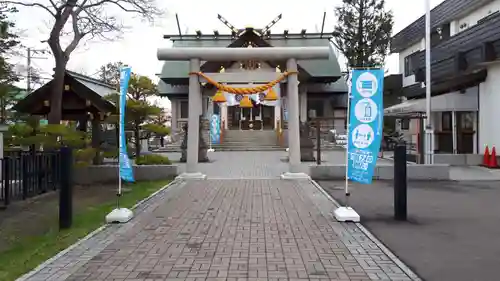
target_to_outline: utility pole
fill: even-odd
[[[31,92],[31,48],[27,48],[27,82],[26,89],[28,96]]]
[[[433,153],[434,133],[432,121],[432,108],[431,75],[431,23],[430,0],[425,0],[425,8],[426,12],[425,21],[425,58],[426,56],[425,65],[425,69],[426,103],[426,120],[425,133],[426,137],[425,148],[427,152],[426,159],[426,164],[433,164]]]
[[[26,81],[27,83],[26,88],[27,94],[30,94],[31,92],[31,60],[34,59],[46,59],[46,57],[33,57],[34,54],[45,54],[46,52],[46,50],[41,49],[37,49],[27,48],[27,72]]]
[[[31,77],[32,79],[31,72],[31,60],[34,59],[46,59],[46,57],[34,57],[31,55],[36,54],[45,54],[46,52],[45,50],[41,49],[37,49],[27,48],[27,69],[26,84],[27,82],[26,89],[26,93],[28,96],[31,92]],[[29,150],[33,153],[34,153],[36,149],[35,145],[31,145]],[[40,120],[37,116],[35,119],[36,122],[40,122]],[[36,131],[34,130],[33,129],[32,134],[32,135],[36,135]]]

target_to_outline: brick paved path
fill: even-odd
[[[315,280],[410,280],[396,264],[389,258],[353,224],[338,223],[330,216],[334,205],[308,181],[287,181],[270,179],[266,180],[218,180],[196,181],[178,184],[160,193],[139,210],[133,221],[121,226],[115,225],[107,228],[89,240],[58,258],[26,280],[130,280]]]

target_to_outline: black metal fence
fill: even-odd
[[[40,151],[34,152],[17,151],[13,152],[6,152],[1,160],[0,206],[7,206],[13,201],[24,200],[51,191],[59,189],[61,176],[61,156],[59,151]]]
[[[339,117],[320,117],[311,119],[308,123],[310,129],[309,136],[313,141],[316,146],[320,145],[321,149],[342,148],[347,144],[345,135],[346,129],[345,118]]]

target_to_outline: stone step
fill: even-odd
[[[248,141],[252,142],[256,141],[261,142],[266,142],[277,141],[277,138],[224,138],[222,139],[226,142],[235,141]]]
[[[262,147],[262,148],[271,147],[281,147],[275,144],[262,145],[246,144],[243,145],[239,144],[223,144],[221,145],[212,145],[213,148],[220,147],[225,147],[229,148],[234,147],[253,147],[257,148]]]
[[[268,146],[270,147],[253,147],[245,146],[225,147],[213,147],[215,146],[211,147],[216,151],[285,151],[285,148],[280,147],[276,146],[274,147]],[[179,148],[175,148],[163,149],[156,150],[154,151],[160,153],[173,152],[181,152],[180,146]]]
[[[221,148],[212,148],[216,151],[285,151],[285,149],[280,147],[225,147]]]
[[[277,139],[277,137],[275,136],[269,137],[265,136],[259,137],[230,137],[224,136],[223,139],[226,140],[270,140]]]
[[[282,147],[276,146],[263,146],[259,147],[253,146],[233,146],[229,147],[225,146],[221,146],[213,145],[212,148],[216,151],[280,151],[285,150],[287,149]],[[180,146],[178,147],[160,148],[153,151],[156,152],[160,153],[169,152],[181,152],[181,150]],[[321,147],[321,151],[342,151],[346,150],[340,147],[326,146],[328,147]],[[316,149],[315,147],[314,150]]]

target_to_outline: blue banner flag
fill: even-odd
[[[131,76],[131,67],[123,67],[120,71],[120,91],[119,108],[120,112],[119,131],[119,166],[120,176],[122,180],[129,182],[134,182],[134,178],[133,171],[127,152],[127,148],[125,132],[125,120],[126,98],[128,90],[129,81]]]
[[[221,126],[220,116],[216,114],[213,114],[211,118],[210,127],[210,139],[213,144],[219,144],[220,142],[220,136],[221,130],[220,126]]]
[[[349,179],[364,184],[371,184],[381,143],[383,136],[383,87],[384,71],[381,69],[372,69],[370,70],[353,70],[351,74],[352,83],[350,90],[350,103],[348,147],[347,151],[348,155],[347,172]]]

